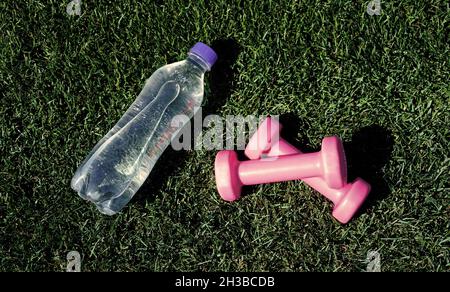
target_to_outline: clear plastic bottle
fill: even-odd
[[[129,202],[148,176],[158,159],[176,134],[182,127],[171,127],[172,118],[178,115],[187,115],[190,119],[201,105],[204,93],[203,82],[205,72],[210,70],[217,59],[216,53],[208,46],[199,41],[189,52],[186,60],[164,66],[157,70],[147,81],[143,89],[135,101],[117,123],[96,145],[78,168],[71,182],[71,187],[83,198],[96,204],[100,212],[110,215],[117,213]]]

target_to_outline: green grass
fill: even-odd
[[[81,252],[83,271],[142,271],[365,271],[366,252],[377,250],[381,255],[381,268],[385,271],[449,271],[450,232],[449,185],[450,116],[449,7],[447,1],[381,1],[382,16],[369,16],[366,12],[367,1],[262,1],[252,4],[236,1],[138,1],[82,1],[82,16],[66,15],[67,1],[6,1],[0,3],[0,160],[0,271],[63,271],[66,266],[66,254],[73,249]],[[145,80],[160,66],[184,58],[188,49],[198,40],[215,45],[223,59],[207,77],[204,114],[235,115],[281,114],[286,118],[286,135],[303,149],[319,149],[322,136],[336,134],[345,140],[352,177],[361,176],[375,186],[370,201],[358,217],[344,227],[331,218],[331,204],[300,181],[250,187],[242,200],[231,204],[221,201],[216,191],[213,173],[214,151],[192,151],[166,154],[149,181],[121,214],[111,217],[101,215],[92,204],[84,202],[70,188],[70,180],[78,165],[94,145],[119,119],[140,90]]]

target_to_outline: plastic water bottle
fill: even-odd
[[[172,119],[178,115],[185,115],[191,118],[202,103],[204,92],[203,80],[205,72],[210,70],[217,59],[216,53],[208,46],[199,42],[192,47],[186,60],[164,66],[157,70],[147,81],[143,89],[135,101],[117,123],[96,145],[78,168],[71,182],[71,187],[83,198],[96,204],[100,212],[110,215],[117,213],[129,202],[148,176],[160,156],[183,126],[175,127],[171,126]]]

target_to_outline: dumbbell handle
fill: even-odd
[[[240,181],[245,185],[253,185],[302,179],[308,177],[313,177],[321,175],[322,171],[322,159],[321,152],[315,153],[301,154],[295,154],[287,156],[278,157],[277,159],[272,158],[252,160],[241,162],[238,169]]]
[[[346,188],[350,185],[348,184],[340,189],[333,189],[328,186],[326,182],[322,178],[318,177],[310,177],[302,180],[307,184],[314,189],[322,194],[330,200],[335,204],[339,202],[342,195],[346,193]],[[264,157],[274,157],[297,154],[302,154],[302,152],[292,145],[280,137],[279,140],[272,146],[268,152],[264,153]],[[308,155],[307,153],[302,155]]]

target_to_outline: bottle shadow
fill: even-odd
[[[367,181],[372,187],[368,197],[363,205],[355,216],[356,217],[365,212],[369,208],[373,207],[377,202],[387,197],[391,192],[389,187],[384,177],[383,169],[390,160],[394,144],[394,140],[391,131],[376,124],[364,127],[354,132],[350,141],[344,143],[344,147],[347,159],[348,175],[348,181],[350,182],[359,177]],[[306,121],[293,114],[284,114],[280,116],[280,122],[283,127],[279,136],[305,153],[313,152],[321,150],[310,146],[308,142],[303,138],[299,138],[299,133],[304,133],[310,128],[310,124]],[[244,193],[249,194],[250,189]]]
[[[241,50],[239,44],[231,37],[226,39],[219,39],[213,42],[211,46],[218,56],[217,61],[212,68],[211,72],[206,74],[207,86],[205,92],[205,102],[200,113],[204,116],[217,113],[226,102],[231,95],[232,89],[232,85],[236,72],[234,65]],[[166,185],[170,176],[185,166],[189,152],[185,150],[175,151],[170,145],[163,153],[156,163],[149,176],[133,198],[130,204],[137,203],[141,205],[152,202],[156,199],[155,194]],[[192,118],[190,123],[185,126],[191,128],[191,138],[190,145],[194,145],[195,134],[192,126]],[[186,132],[182,129],[180,133]],[[176,137],[173,139],[178,139],[181,137]],[[214,164],[214,161],[209,162]]]

